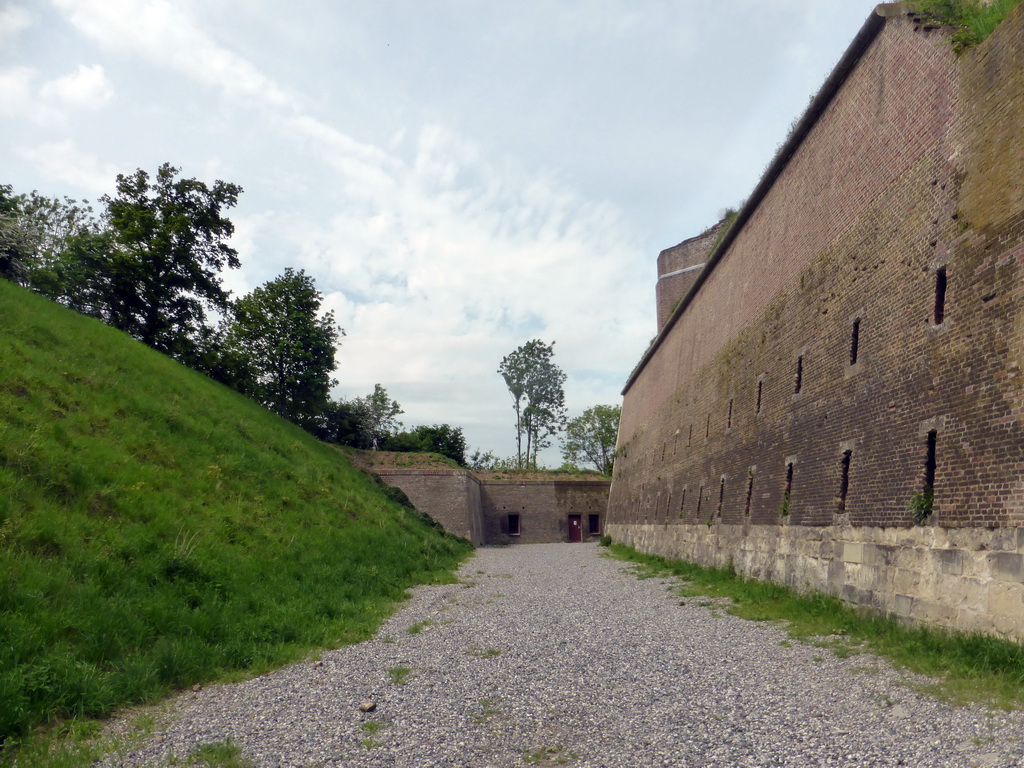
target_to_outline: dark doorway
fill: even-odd
[[[569,542],[582,542],[582,534],[581,515],[568,515]]]
[[[601,534],[600,525],[600,514],[590,514],[588,519],[589,525],[589,535],[596,536]]]

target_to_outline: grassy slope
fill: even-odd
[[[393,503],[337,452],[243,398],[97,322],[75,314],[0,280],[0,743],[38,723],[70,715],[99,715],[235,669],[259,669],[296,659],[312,648],[367,638],[410,584],[443,578],[470,549],[467,543],[443,535],[413,512]]]

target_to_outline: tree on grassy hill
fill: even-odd
[[[303,272],[290,269],[232,304],[225,345],[242,370],[238,374],[240,389],[279,415],[313,431],[329,400],[329,389],[337,382],[330,377],[335,367],[336,346],[344,331],[336,326],[332,312],[321,315],[322,297],[311,278]]]
[[[595,468],[603,474],[608,475],[612,472],[621,406],[597,405],[584,411],[582,415],[568,421],[562,445],[562,457],[568,464],[593,464]]]
[[[431,426],[421,426],[389,436],[381,446],[383,450],[406,452],[419,452],[436,453],[451,459],[461,466],[465,466],[465,440],[461,427],[454,428],[447,424],[436,424]]]
[[[164,163],[153,178],[141,169],[130,175],[118,174],[115,195],[101,198],[106,208],[105,217],[111,239],[109,252],[96,265],[94,290],[102,306],[102,319],[148,345],[188,364],[196,352],[196,339],[205,323],[207,307],[227,311],[229,295],[222,287],[219,272],[225,267],[237,268],[240,264],[237,253],[227,242],[235,230],[231,221],[221,213],[235,205],[242,190],[238,185],[216,180],[211,187],[195,179],[178,179],[179,169]]]
[[[528,342],[503,358],[498,370],[505,382],[513,399],[516,416],[517,468],[521,469],[536,465],[538,452],[550,444],[550,438],[561,429],[565,421],[564,383],[567,375],[552,361],[554,342],[548,344],[536,339]]]
[[[15,195],[10,185],[0,185],[0,278],[24,284],[28,271],[29,262],[35,247],[35,239],[32,232],[23,226],[21,199]]]
[[[353,403],[360,420],[360,429],[363,440],[369,448],[376,450],[386,441],[388,437],[398,432],[401,425],[397,418],[403,411],[397,401],[390,398],[386,390],[381,384],[377,383],[373,392],[365,397],[356,398]]]

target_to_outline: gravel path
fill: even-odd
[[[320,661],[299,664],[241,684],[216,686],[176,699],[165,731],[116,763],[126,765],[165,764],[171,753],[182,759],[201,744],[231,739],[256,766],[508,767],[529,765],[594,767],[713,766],[1024,766],[1024,715],[977,707],[953,708],[915,692],[915,678],[863,653],[842,660],[823,648],[789,641],[782,630],[733,617],[692,597],[683,606],[665,579],[638,579],[624,563],[605,557],[596,545],[547,544],[478,550],[460,571],[460,584],[419,588],[373,640],[324,654]],[[376,702],[376,711],[363,714],[358,707],[365,700]]]

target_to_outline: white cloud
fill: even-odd
[[[39,89],[42,100],[73,107],[96,109],[108,103],[113,98],[114,90],[106,76],[103,67],[99,64],[91,66],[79,65],[75,72],[46,83]]]
[[[19,151],[21,157],[36,166],[44,176],[89,190],[96,194],[112,191],[111,184],[117,173],[117,169],[111,164],[101,161],[95,153],[81,150],[73,139],[67,139],[59,142],[47,142]]]
[[[113,98],[113,89],[100,65],[87,66],[79,65],[75,72],[40,84],[41,77],[38,70],[26,67],[16,67],[0,71],[0,114],[25,117],[38,125],[47,126],[59,126],[65,122],[70,110],[77,108],[99,109]]]
[[[32,14],[24,7],[12,4],[0,9],[0,42],[13,37],[31,26],[34,20]]]
[[[54,0],[56,4],[81,32],[107,49],[126,51],[163,66],[169,66],[208,86],[220,89],[231,95],[249,97],[281,107],[295,106],[293,98],[263,74],[249,61],[216,43],[199,24],[181,5],[163,0]]]

